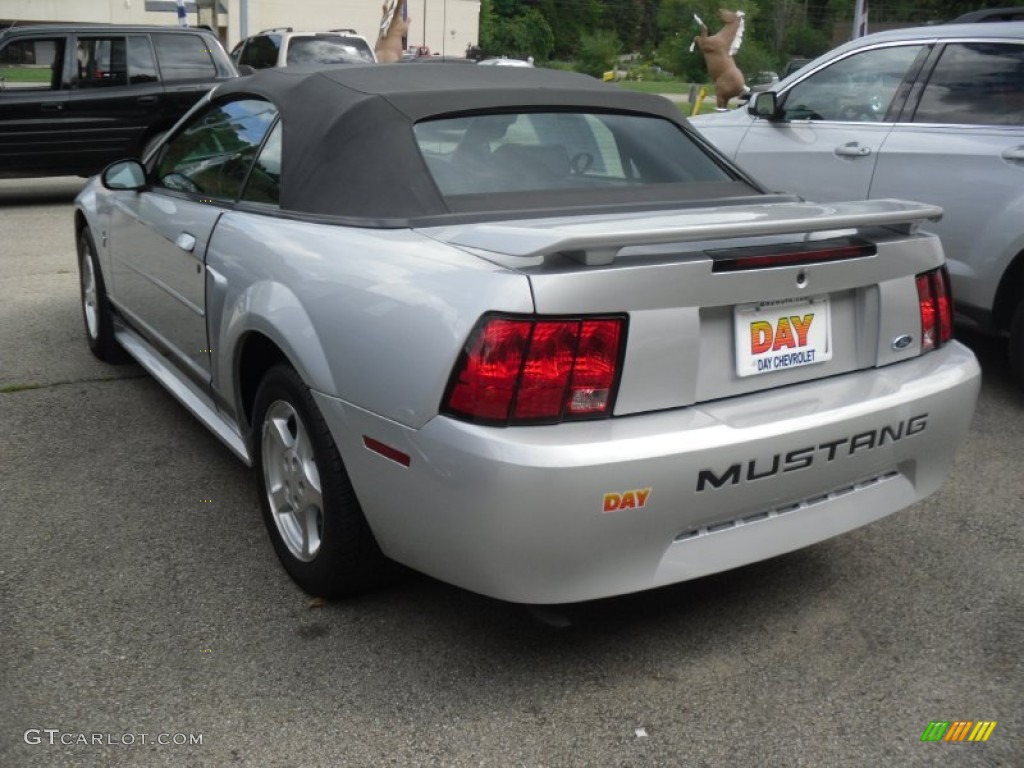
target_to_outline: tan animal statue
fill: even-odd
[[[745,14],[741,11],[734,12],[720,9],[717,14],[724,25],[715,35],[709,35],[706,25],[696,16],[701,28],[701,34],[694,38],[694,43],[701,51],[705,59],[710,78],[715,86],[717,108],[726,109],[729,100],[741,94],[745,88],[745,80],[743,74],[736,65],[733,56],[742,41]]]
[[[382,19],[377,40],[375,46],[375,52],[379,63],[389,63],[399,61],[404,51],[404,42],[407,35],[411,18],[403,17],[404,5],[404,0],[391,0],[390,4],[385,2],[382,9]]]

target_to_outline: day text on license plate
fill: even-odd
[[[784,370],[829,361],[832,356],[830,303],[828,296],[772,301],[735,306],[734,320],[737,375],[743,377]]]

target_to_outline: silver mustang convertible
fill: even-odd
[[[703,140],[667,101],[561,72],[477,67],[446,71],[382,65],[313,72],[271,70],[221,86],[189,113],[143,161],[116,162],[81,192],[74,215],[88,344],[101,359],[135,358],[254,471],[266,525],[287,572],[309,593],[336,597],[391,579],[398,563],[483,594],[531,604],[577,601],[646,589],[729,569],[809,545],[884,517],[939,489],[972,417],[980,379],[973,354],[951,339],[951,296],[940,241],[920,228],[942,215],[936,206],[893,200],[816,204],[765,191]]]

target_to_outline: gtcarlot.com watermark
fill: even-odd
[[[98,746],[136,746],[149,745],[174,746],[203,745],[203,733],[129,733],[73,732],[56,729],[44,728],[25,730],[23,737],[25,743],[31,745]]]

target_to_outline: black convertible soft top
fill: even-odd
[[[372,227],[446,215],[453,212],[433,181],[415,141],[413,124],[427,118],[493,111],[586,109],[590,111],[639,113],[661,117],[682,126],[684,122],[677,108],[664,98],[624,90],[583,75],[537,68],[431,67],[391,64],[313,70],[306,68],[269,69],[221,85],[214,94],[214,100],[241,93],[260,95],[278,106],[283,124],[283,149],[280,206],[285,211],[360,220]],[[538,208],[537,194],[502,202],[508,208]]]

